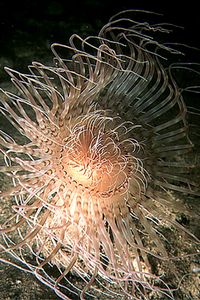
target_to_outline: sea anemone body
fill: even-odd
[[[23,264],[42,281],[54,289],[62,299],[68,299],[67,288],[82,299],[86,299],[97,292],[97,286],[93,285],[95,281],[107,298],[122,299],[146,299],[149,291],[165,293],[168,288],[159,288],[152,282],[155,278],[151,271],[149,256],[167,260],[168,254],[164,246],[161,234],[156,232],[157,224],[161,222],[176,223],[168,218],[165,207],[168,203],[167,189],[197,195],[199,194],[198,184],[189,178],[195,163],[186,161],[186,155],[192,151],[193,145],[188,136],[187,109],[180,90],[172,76],[171,69],[163,66],[160,51],[167,53],[179,52],[159,43],[148,34],[157,32],[161,33],[168,32],[168,28],[133,21],[122,14],[119,19],[113,18],[100,32],[99,36],[83,39],[73,34],[68,45],[52,44],[56,64],[52,67],[35,62],[29,68],[31,74],[23,74],[7,68],[8,73],[19,92],[15,95],[9,92],[1,91],[1,113],[21,135],[23,142],[16,141],[5,131],[0,132],[0,148],[5,163],[0,166],[0,171],[10,178],[13,186],[7,191],[1,192],[1,197],[12,199],[12,217],[1,225],[1,232],[4,242],[1,246],[3,252],[9,252]],[[68,278],[69,271],[78,275],[84,283],[82,289],[73,285]],[[48,264],[56,266],[61,274],[54,279],[45,269]],[[65,51],[72,52],[71,59],[62,58],[60,53]],[[28,262],[26,257],[28,251],[35,257],[35,262]],[[153,246],[146,246],[145,236],[149,237]],[[118,284],[117,292],[111,289],[112,284]],[[110,286],[104,287],[102,281],[107,281]],[[166,199],[162,194],[166,191]]]

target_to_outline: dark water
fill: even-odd
[[[164,20],[185,27],[185,30],[179,31],[176,37],[174,37],[174,41],[183,42],[198,47],[200,46],[199,36],[200,20],[196,1],[184,1],[178,2],[180,6],[174,5],[174,1],[161,1],[127,0],[119,2],[112,0],[87,0],[79,1],[69,0],[29,1],[13,1],[12,5],[9,1],[2,0],[0,3],[0,74],[1,81],[4,74],[2,70],[4,63],[9,66],[22,69],[33,60],[45,60],[50,54],[49,48],[51,43],[56,42],[66,43],[69,36],[73,33],[84,35],[96,34],[103,24],[107,22],[109,17],[121,10],[135,8],[140,9],[151,10],[165,15]]]

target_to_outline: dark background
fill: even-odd
[[[12,39],[16,32],[19,30],[27,34],[42,36],[46,33],[46,38],[52,39],[54,37],[55,39],[60,38],[66,34],[65,29],[67,29],[66,24],[72,24],[76,30],[80,30],[81,23],[92,27],[93,28],[98,27],[99,23],[101,22],[105,23],[109,17],[121,10],[128,9],[143,9],[150,10],[164,14],[167,21],[184,26],[186,30],[185,34],[193,41],[199,42],[199,28],[200,24],[199,9],[195,0],[187,1],[179,1],[173,0],[164,1],[127,0],[116,1],[112,0],[84,0],[80,1],[74,0],[54,0],[44,1],[40,0],[31,1],[25,0],[13,1],[13,2],[2,0],[0,3],[0,20],[1,46],[5,47],[4,43]]]
[[[11,34],[12,35],[14,31],[20,29],[29,33],[36,33],[34,30],[41,29],[37,34],[41,35],[46,32],[50,34],[50,30],[56,37],[56,32],[59,27],[60,22],[66,23],[73,22],[78,24],[83,23],[87,23],[91,26],[96,26],[100,20],[105,23],[109,17],[121,10],[128,9],[146,9],[164,14],[169,22],[185,26],[187,31],[190,30],[192,39],[199,40],[199,26],[200,24],[199,9],[195,0],[187,1],[172,0],[164,1],[131,0],[123,0],[119,1],[109,0],[51,0],[47,1],[39,0],[30,1],[26,0],[20,0],[11,2],[7,0],[0,0],[0,13],[1,37]],[[34,28],[34,23],[40,22],[41,26],[40,28]],[[55,22],[54,31],[51,24]],[[62,34],[58,29],[58,36]]]
[[[169,34],[169,41],[186,44],[200,49],[200,18],[196,0],[187,1],[171,0],[160,1],[134,0],[123,0],[119,1],[109,0],[51,0],[47,1],[39,0],[20,0],[11,2],[8,0],[0,0],[0,83],[9,81],[9,77],[4,70],[4,66],[8,66],[21,72],[27,72],[27,67],[33,61],[38,61],[47,64],[52,64],[52,54],[49,46],[54,42],[67,44],[70,36],[74,33],[76,33],[83,37],[90,35],[97,35],[102,26],[107,23],[110,17],[122,10],[131,9],[138,9],[154,11],[163,14],[162,21],[178,25],[184,27],[184,29],[175,29],[173,35]],[[187,48],[186,62],[195,62],[200,63],[200,51],[191,51]],[[195,98],[191,103],[192,106],[200,107],[200,101]],[[199,75],[196,83],[199,85]],[[4,83],[3,88],[6,88]]]
[[[170,42],[181,43],[195,47],[200,48],[200,18],[196,0],[187,1],[171,0],[160,1],[134,0],[123,0],[119,1],[109,0],[51,0],[47,1],[39,0],[20,0],[11,2],[8,0],[0,0],[0,83],[9,81],[9,77],[4,70],[4,66],[8,66],[21,72],[27,72],[27,67],[33,61],[38,61],[47,64],[52,64],[52,60],[53,56],[50,49],[50,45],[54,42],[67,44],[70,36],[74,33],[78,34],[83,37],[91,35],[97,35],[102,26],[107,23],[110,17],[122,10],[133,9],[149,10],[163,14],[162,22],[166,22],[178,25],[184,27],[184,29],[174,29],[174,33],[167,36]],[[186,57],[182,57],[188,62],[200,63],[200,51],[194,51],[188,48],[187,49]],[[199,108],[200,104],[199,98],[192,100],[189,94],[189,99],[191,105]],[[199,86],[199,75],[196,81]],[[152,23],[155,20],[151,18]],[[3,88],[6,88],[4,83]]]
[[[105,24],[112,15],[124,9],[142,9],[154,11],[164,14],[163,20],[179,25],[184,26],[185,30],[178,31],[177,42],[184,42],[193,46],[200,47],[199,40],[200,19],[199,14],[199,9],[195,0],[189,1],[165,1],[123,0],[119,1],[107,0],[85,0],[81,1],[71,0],[52,0],[46,1],[38,0],[32,1],[26,0],[13,2],[2,0],[0,3],[0,69],[2,65],[6,61],[14,67],[20,67],[27,62],[41,58],[46,55],[47,50],[52,42],[56,42],[67,43],[67,40],[72,33],[77,33],[81,35],[88,34],[97,34],[99,29]]]

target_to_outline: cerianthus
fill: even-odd
[[[174,65],[167,66],[166,55],[179,54],[175,46],[169,46],[156,40],[156,34],[160,35],[170,32],[169,24],[153,24],[135,21],[130,16],[131,12],[125,11],[115,16],[101,30],[98,36],[83,39],[77,35],[72,35],[68,45],[53,44],[52,49],[55,59],[55,66],[48,66],[35,62],[29,67],[30,74],[23,74],[8,68],[6,69],[18,91],[17,95],[1,90],[0,99],[0,112],[19,133],[16,140],[5,130],[0,130],[0,139],[1,161],[0,172],[11,179],[12,185],[10,189],[1,192],[0,196],[10,202],[10,218],[2,223],[0,229],[2,240],[0,247],[1,253],[10,253],[21,267],[30,271],[43,282],[52,288],[61,299],[70,299],[68,290],[80,299],[101,299],[101,294],[107,299],[149,299],[153,295],[164,295],[173,299],[173,291],[162,278],[152,270],[152,260],[170,263],[176,275],[172,254],[168,252],[165,245],[167,240],[161,228],[175,228],[187,232],[168,212],[169,206],[173,207],[175,199],[169,191],[175,191],[187,194],[199,195],[199,183],[189,176],[196,165],[192,158],[193,144],[189,138],[186,106],[183,99],[182,92],[173,76]],[[75,285],[69,278],[70,273],[80,277],[80,282]],[[53,266],[57,267],[59,272],[56,276],[50,273]],[[184,65],[185,69],[192,71],[191,65]],[[68,50],[68,55],[63,57],[64,50]],[[151,13],[142,11],[147,16]],[[29,255],[35,257],[28,260]],[[195,237],[188,233],[195,241]]]

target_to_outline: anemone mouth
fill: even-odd
[[[90,127],[81,125],[73,131],[73,137],[69,137],[66,142],[63,157],[61,162],[64,167],[64,172],[66,172],[71,181],[73,181],[79,186],[81,186],[85,189],[89,190],[90,194],[98,194],[105,197],[112,195],[118,192],[122,193],[127,189],[128,181],[131,176],[133,168],[133,163],[131,160],[131,156],[116,137],[116,133],[103,130],[99,130],[98,126],[90,126]],[[131,141],[129,141],[129,142],[131,146]]]

